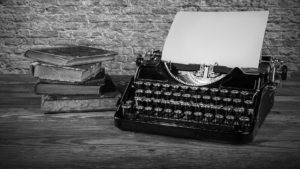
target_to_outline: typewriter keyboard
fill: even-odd
[[[246,132],[250,130],[254,119],[253,93],[248,91],[234,90],[203,87],[193,87],[174,84],[166,84],[146,82],[139,81],[135,81],[132,90],[134,93],[130,98],[122,103],[122,113],[125,118],[129,120],[140,121],[148,123],[156,123],[164,125],[172,125],[185,127],[200,128],[211,130],[239,132]]]

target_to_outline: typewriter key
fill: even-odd
[[[154,98],[159,99],[162,93],[161,91],[155,91],[154,94]]]
[[[137,114],[144,114],[142,113],[144,108],[144,107],[140,105],[141,106],[136,106]]]
[[[145,111],[147,116],[150,116],[152,113],[152,107],[148,106],[149,107],[145,107]]]
[[[156,117],[160,117],[162,110],[162,108],[158,107],[157,106],[154,110],[154,112],[153,116]]]
[[[170,101],[171,106],[175,109],[174,110],[178,109],[180,106],[179,107],[180,103],[177,101]]]
[[[191,109],[195,112],[197,112],[199,110],[200,106],[198,103],[191,103],[191,107],[194,109]]]
[[[133,101],[131,100],[127,100],[126,103],[127,104],[133,105]]]
[[[149,98],[145,98],[143,101],[147,104],[144,105],[149,106],[150,106],[152,101],[153,100]]]
[[[235,114],[235,116],[236,118],[240,116],[244,111],[242,108],[234,108],[233,110]]]
[[[232,90],[231,93],[232,97],[235,98],[236,98],[239,92],[238,90]]]
[[[225,124],[229,125],[233,125],[232,124],[235,119],[235,117],[231,115],[227,115],[225,120]]]
[[[164,117],[168,118],[169,120],[172,116],[172,110],[170,109],[164,109]]]
[[[153,104],[154,102],[155,107],[159,107],[160,103],[161,103],[161,99],[153,99]]]
[[[215,117],[217,125],[218,124],[222,123],[222,122],[224,118],[225,117],[221,114],[216,114]]]
[[[180,86],[180,90],[181,94],[184,94],[188,92],[189,87],[187,86],[182,86],[184,85]]]
[[[137,89],[142,89],[143,82],[141,81],[136,81],[135,80],[134,85],[136,88]]]
[[[161,84],[159,83],[154,83],[153,86],[153,90],[155,91],[159,91],[160,89]]]
[[[166,91],[165,92],[169,91],[170,85],[171,84],[163,84],[162,87],[162,91]]]
[[[218,91],[220,90],[217,88],[211,88],[210,91],[211,91],[211,95],[216,96]]]
[[[229,106],[225,106],[222,108],[225,114],[226,115],[227,115],[231,112],[232,108]]]
[[[201,96],[202,95],[192,95],[191,98],[192,96],[192,101],[196,103],[200,102]]]
[[[137,96],[142,97],[144,92],[144,90],[140,89],[138,89],[135,91],[136,95]]]
[[[247,108],[251,108],[252,107],[252,103],[254,103],[250,100],[245,100],[244,103],[245,103]]]
[[[164,97],[166,100],[170,100],[171,92],[164,92]]]
[[[181,119],[182,113],[182,111],[180,110],[175,110],[174,113],[174,118],[177,119]]]
[[[248,95],[249,95],[249,92],[247,91],[241,91],[241,93],[243,101],[245,101],[246,100]]]
[[[213,118],[213,114],[211,113],[206,113],[204,114],[205,118],[204,121],[210,123],[211,122]]]
[[[223,98],[223,101],[226,106],[229,106],[231,101],[231,98]]]
[[[168,108],[170,104],[170,100],[168,100],[163,99],[161,100],[161,104],[162,104],[164,109]]]
[[[214,105],[210,107],[215,110],[214,113],[214,114],[218,114],[218,113],[222,108],[222,106],[218,105]]]
[[[239,119],[239,121],[240,129],[243,130],[246,128],[244,127],[249,127],[250,126],[249,121],[250,123],[250,118],[246,116],[241,116]]]
[[[182,102],[181,105],[183,106],[184,110],[185,111],[186,111],[190,108],[191,104],[188,102]]]
[[[217,106],[218,105],[220,104],[221,97],[216,96],[212,98]]]
[[[241,99],[233,99],[234,104],[235,102],[235,107],[238,107],[241,102]]]
[[[197,94],[198,87],[190,87],[191,91],[190,89],[190,94],[194,95]]]
[[[178,90],[180,86],[178,85],[171,85],[173,93],[174,92],[178,92]]]
[[[200,112],[194,112],[194,115],[195,119],[194,120],[198,122],[202,119],[202,113]]]
[[[188,121],[192,120],[191,119],[192,113],[191,111],[185,111],[184,114],[184,119]]]
[[[220,92],[222,96],[223,97],[227,97],[228,90],[226,89],[221,89]]]
[[[123,104],[122,106],[122,110],[123,116],[127,116],[128,115],[131,108],[131,105],[129,104]]]
[[[208,104],[210,99],[211,99],[211,96],[207,95],[205,95],[204,97],[203,95],[203,99],[206,104]]]
[[[142,104],[143,98],[141,97],[135,96],[134,98],[136,106],[137,105],[138,105]]]
[[[149,98],[153,97],[152,96],[152,90],[145,90],[144,92],[146,97]]]
[[[186,93],[187,94],[183,94],[182,96],[184,100],[184,101],[188,102],[191,96],[190,94]]]
[[[201,87],[200,89],[201,91],[202,96],[203,95],[207,94],[208,88],[206,87]]]
[[[179,101],[181,96],[181,93],[177,92],[175,93],[173,93],[174,99],[175,101]]]
[[[146,90],[150,90],[152,88],[150,88],[152,84],[151,82],[146,82],[144,83],[145,89]]]

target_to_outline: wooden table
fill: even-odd
[[[300,167],[300,89],[300,79],[289,80],[283,83],[283,88],[279,90],[275,105],[272,111],[266,119],[254,141],[245,145],[237,145],[176,138],[123,131],[115,127],[113,123],[114,112],[67,113],[63,114],[45,114],[39,109],[40,97],[33,93],[33,87],[36,80],[29,75],[0,75],[0,168],[94,168],[202,168],[295,168]],[[112,79],[117,83],[121,84],[129,79],[128,77],[113,76]]]

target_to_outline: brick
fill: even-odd
[[[17,22],[26,22],[30,20],[28,16],[29,15],[13,15],[14,21]]]
[[[23,37],[24,38],[29,37],[30,33],[29,34],[29,30],[23,29],[18,29],[17,31],[16,29],[15,36],[18,37]]]
[[[295,23],[300,23],[300,15],[298,16],[283,16],[282,18],[282,22]]]
[[[92,23],[96,23],[103,22],[104,21],[102,17],[101,19],[98,15],[90,15],[87,17],[89,22]]]
[[[30,15],[29,18],[30,21],[38,21],[36,22],[44,21],[51,22],[55,22],[59,21],[59,19],[57,15]]]
[[[262,55],[278,55],[278,48],[276,47],[270,47],[266,48],[267,47],[263,48],[262,49]]]
[[[58,37],[58,32],[56,31],[30,31],[31,37],[38,38],[47,38]]]
[[[7,22],[14,21],[14,17],[13,19],[12,15],[8,14],[1,14],[0,17],[0,21],[3,22]]]
[[[284,46],[291,47],[299,47],[300,45],[300,40],[285,40],[284,42]]]
[[[93,33],[92,31],[90,37],[99,37],[103,36],[102,32],[100,31],[94,31]]]
[[[292,47],[279,47],[278,50],[280,55],[288,56],[296,54],[295,53],[295,49]]]
[[[112,61],[105,61],[107,62],[102,62],[102,65],[107,68],[110,69],[120,69],[121,67],[121,63],[119,63]]]
[[[93,13],[96,14],[108,14],[109,12],[108,13],[108,8],[103,6],[95,6],[92,10]]]
[[[267,46],[274,47],[274,46],[279,47],[284,46],[284,40],[271,39],[269,42],[269,45]]]
[[[131,5],[138,6],[149,6],[147,5],[152,6],[158,6],[159,0],[150,0],[146,1],[142,0],[132,0],[130,1]]]
[[[115,62],[119,62],[126,63],[127,57],[123,55],[117,55],[115,58]]]
[[[281,7],[289,7],[293,8],[298,7],[300,6],[300,1],[298,0],[278,0],[278,5]]]
[[[126,70],[136,70],[136,64],[134,63],[123,63],[122,66],[123,69]]]
[[[0,38],[10,38],[14,37],[14,32],[12,31],[1,31],[0,29]]]
[[[49,30],[49,32],[52,24],[48,22],[34,22],[30,23],[30,25],[31,29],[38,30],[45,30],[43,31]]]
[[[267,31],[269,32],[265,32],[265,38],[273,39],[277,39],[281,38],[281,32],[271,32]]]
[[[65,23],[64,25],[66,30],[79,30],[82,24],[80,23],[72,22],[74,23],[70,22],[72,23]]]
[[[39,5],[37,6],[44,5],[58,5],[58,1],[56,0],[29,0],[29,3],[33,5]]]
[[[80,0],[58,0],[59,5],[69,5],[74,6],[81,5],[81,4]]]
[[[102,6],[100,5],[109,6],[121,6],[125,7],[130,5],[129,4],[126,0],[106,0],[102,1],[96,0],[91,0],[91,4],[89,5],[96,6]]]
[[[95,45],[94,44],[94,43],[92,39],[78,39],[77,41],[78,45],[89,46]]]
[[[282,32],[282,39],[299,39],[298,35],[297,37],[297,32],[295,31],[285,31],[287,32]]]
[[[73,36],[73,32],[71,31],[61,31],[63,32],[59,32],[59,38],[72,38]]]
[[[76,41],[77,40],[71,39],[66,39],[60,38],[62,39],[56,38],[54,39],[49,39],[49,40],[48,44],[51,45],[65,45],[63,46],[68,45],[73,45],[77,44]]]
[[[42,10],[44,10],[39,12],[49,14],[51,15],[56,14],[64,14],[67,12],[60,7],[54,6],[50,6],[48,7],[43,7]]]
[[[266,30],[269,31],[275,31],[282,30],[282,29],[281,25],[280,25],[276,23],[267,23],[267,25]]]
[[[2,0],[0,3],[1,4],[3,4],[5,6],[20,6],[28,4],[28,1],[26,0]]]
[[[139,6],[136,6],[132,7],[126,7],[121,9],[122,11],[122,13],[132,15],[143,15],[152,14],[151,8],[146,6],[144,7]]]
[[[34,44],[37,45],[48,45],[48,39],[42,38],[34,38]]]
[[[77,38],[78,37],[83,37],[84,38],[88,36],[88,32],[86,31],[73,31],[73,37]]]
[[[174,15],[163,15],[162,18],[162,22],[165,23],[172,23],[175,17]]]
[[[118,40],[106,39],[102,38],[100,39],[94,39],[94,45],[97,45],[105,47],[121,47],[122,43]]]
[[[62,21],[67,22],[86,22],[86,20],[87,20],[85,15],[61,15],[60,18]]]
[[[15,6],[13,7],[9,7],[3,8],[2,13],[7,14],[16,14],[20,15],[25,14],[32,14],[34,13],[34,9],[32,9],[29,7],[19,7]]]
[[[282,18],[281,20],[281,16],[275,15],[270,15],[268,18],[268,23],[277,23],[281,22]]]
[[[135,17],[135,21],[138,22],[143,22],[147,23],[152,22],[160,22],[158,23],[162,22],[161,16],[157,15],[159,16],[155,15],[136,15]]]

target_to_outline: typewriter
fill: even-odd
[[[185,64],[169,62],[162,60],[162,52],[158,50],[147,51],[144,56],[138,56],[136,60],[137,69],[135,75],[131,80],[121,98],[120,103],[115,114],[114,119],[115,126],[123,130],[195,139],[204,140],[214,140],[238,143],[245,143],[253,141],[260,127],[274,104],[274,96],[278,87],[280,86],[280,79],[284,81],[287,77],[287,67],[281,60],[266,56],[261,57],[258,68],[231,68],[216,64],[212,65],[198,64]]]

